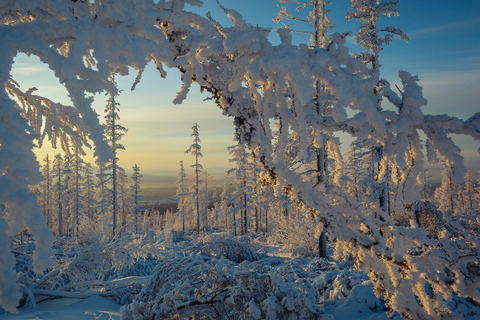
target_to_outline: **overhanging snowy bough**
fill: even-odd
[[[403,169],[407,152],[412,160],[408,168],[409,181],[419,180],[423,170],[423,148],[418,131],[426,133],[429,154],[439,153],[451,163],[458,178],[463,174],[463,159],[448,134],[466,134],[480,140],[479,116],[467,120],[423,115],[420,107],[426,104],[416,78],[405,72],[399,73],[403,86],[400,98],[385,84],[375,90],[395,104],[396,111],[383,111],[378,108],[378,96],[372,92],[377,83],[363,76],[367,73],[364,65],[350,56],[344,44],[344,36],[337,34],[326,49],[311,49],[306,46],[293,46],[288,31],[278,30],[282,43],[276,47],[267,41],[268,30],[247,25],[237,12],[224,9],[235,27],[224,28],[209,15],[205,18],[185,10],[185,4],[202,5],[198,0],[152,1],[52,1],[7,2],[0,7],[3,24],[0,33],[2,43],[0,77],[7,89],[11,86],[10,73],[14,56],[19,52],[36,55],[51,69],[67,90],[79,117],[70,117],[95,143],[97,156],[103,159],[109,157],[97,116],[91,107],[92,97],[85,95],[105,91],[113,93],[117,90],[110,80],[112,73],[127,74],[130,67],[138,71],[137,82],[147,64],[153,61],[163,77],[165,73],[163,67],[178,68],[182,73],[183,85],[175,101],[181,104],[194,82],[210,93],[225,114],[234,117],[239,140],[248,144],[275,178],[278,194],[287,189],[301,203],[314,209],[318,220],[328,226],[330,236],[337,239],[337,254],[350,253],[355,257],[357,269],[368,271],[378,295],[383,295],[388,305],[407,319],[449,316],[456,298],[463,297],[479,302],[479,242],[462,227],[447,217],[443,231],[435,238],[423,229],[396,227],[393,220],[383,211],[362,206],[348,195],[336,190],[329,193],[327,198],[286,164],[283,151],[295,133],[301,153],[307,151],[311,135],[346,133],[359,140],[369,138],[384,146],[386,157]],[[1,184],[0,202],[5,204],[4,214],[0,221],[0,243],[3,252],[9,251],[7,234],[16,234],[25,225],[37,239],[37,271],[48,265],[48,247],[52,241],[34,196],[28,192],[28,186],[41,180],[31,147],[43,126],[29,126],[42,118],[61,127],[67,124],[52,113],[24,115],[6,91],[2,91],[0,148]],[[13,273],[13,257],[1,254],[0,287],[9,289],[0,292],[0,304],[11,311],[18,296]],[[327,100],[332,113],[328,117],[318,113],[313,106]],[[416,201],[416,188],[403,188],[414,191],[402,194],[406,202]],[[328,88],[328,94],[319,95],[315,87],[316,80]],[[42,100],[25,99],[35,109]],[[80,146],[85,142],[81,133],[74,142]],[[18,90],[15,99],[21,99],[22,93]]]

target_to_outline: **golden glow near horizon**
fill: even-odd
[[[211,101],[203,101],[207,96],[199,93],[198,88],[194,84],[187,99],[180,105],[174,105],[172,102],[180,86],[179,76],[177,70],[171,70],[167,79],[162,79],[151,65],[145,72],[142,80],[135,91],[129,91],[135,76],[117,77],[119,88],[123,90],[117,100],[120,104],[119,123],[129,130],[120,142],[126,149],[118,151],[119,163],[129,174],[134,163],[139,166],[142,174],[162,176],[177,176],[179,169],[179,161],[184,160],[187,171],[194,160],[192,156],[184,153],[192,143],[191,126],[195,121],[199,124],[202,150],[203,156],[200,161],[206,171],[213,175],[217,183],[224,178],[226,170],[230,169],[229,156],[226,147],[233,144],[233,118],[224,116],[219,108]],[[57,102],[71,105],[65,89],[54,77],[50,70],[35,59],[20,55],[15,63],[12,76],[21,85],[22,91],[34,86],[38,89],[37,94],[44,95]],[[52,148],[50,141],[44,140],[42,148],[34,149],[38,160],[41,164],[48,153],[51,157],[62,150]],[[93,105],[102,123],[107,97],[103,95],[96,95]],[[94,166],[93,149],[84,148],[88,155],[82,158]]]

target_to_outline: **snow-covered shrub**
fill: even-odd
[[[56,242],[55,246],[57,263],[57,267],[48,269],[41,273],[34,273],[32,263],[32,256],[34,243],[29,236],[21,245],[14,242],[12,246],[16,257],[16,263],[15,270],[18,276],[18,283],[24,296],[19,301],[20,306],[30,304],[35,310],[37,302],[51,298],[76,298],[83,299],[95,295],[109,297],[121,304],[126,304],[132,301],[134,296],[140,292],[143,281],[142,277],[151,275],[157,263],[158,250],[156,245],[147,243],[156,239],[133,239],[125,237],[113,242],[106,241],[86,242],[79,238],[71,239],[63,238]]]
[[[172,256],[162,261],[149,281],[131,304],[122,308],[121,319],[199,319],[322,319],[321,309],[316,304],[316,294],[310,282],[305,279],[298,279],[292,282],[285,281],[278,274],[263,270],[263,266],[256,263],[246,262],[241,264],[237,264],[223,258],[217,259],[197,255],[185,256]]]
[[[175,231],[173,230],[168,233],[165,234],[165,241],[172,242],[170,243],[177,244],[183,242],[188,242],[192,240],[189,237],[189,233],[187,232],[179,231]]]
[[[391,215],[392,219],[395,221],[395,225],[397,226],[401,226],[402,227],[407,228],[412,226],[412,215],[404,212],[392,212]]]
[[[44,275],[37,275],[33,285],[36,289],[78,291],[83,291],[109,280],[131,276],[146,276],[152,274],[156,264],[158,251],[155,247],[146,243],[146,239],[132,239],[125,237],[112,242],[94,242],[89,244],[81,243],[80,245],[73,241],[64,245],[64,249],[59,250],[57,256],[58,268],[51,270]]]
[[[79,243],[89,245],[101,241],[106,241],[108,238],[108,232],[105,233],[104,226],[109,224],[108,223],[103,215],[100,219],[100,217],[89,218],[89,217],[85,215],[80,218],[80,231],[78,235],[77,240]]]
[[[277,216],[271,224],[272,230],[270,234],[270,242],[279,242],[283,244],[283,251],[292,252],[299,248],[303,248],[307,251],[313,252],[318,250],[318,240],[315,236],[316,232],[316,224],[308,213],[304,212],[300,209],[293,209],[288,216],[281,214]]]
[[[307,250],[303,247],[299,247],[292,252],[291,257],[294,258],[299,258],[308,256],[312,254],[312,252]]]
[[[191,227],[189,221],[185,221],[185,231],[183,231],[183,217],[181,213],[182,212],[166,210],[164,217],[164,223],[161,229],[166,240],[175,243],[184,240],[186,240],[185,236],[193,231],[193,224]]]
[[[326,313],[333,315],[335,319],[360,319],[367,318],[374,314],[383,318],[387,318],[386,313],[390,310],[385,306],[385,302],[381,299],[375,296],[372,282],[369,280],[368,275],[363,272],[356,271],[350,268],[342,269],[338,268],[331,270],[326,270],[313,279],[312,283],[319,296],[319,304],[324,307]]]
[[[467,209],[463,214],[457,214],[454,216],[452,218],[460,223],[463,227],[471,232],[476,238],[480,238],[480,210],[471,209]]]
[[[438,210],[434,204],[428,201],[415,201],[415,202],[407,204],[405,206],[406,211],[411,220],[410,221],[418,227],[422,228],[429,231],[432,236],[437,236],[441,230],[444,226],[443,214]]]
[[[215,237],[205,238],[187,250],[193,253],[213,257],[223,257],[234,262],[240,263],[244,261],[254,261],[259,259],[259,255],[252,250],[249,246],[239,241],[235,238],[231,236],[217,236]]]

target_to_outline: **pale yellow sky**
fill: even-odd
[[[226,147],[233,144],[233,118],[224,116],[213,101],[203,101],[207,96],[199,93],[198,87],[194,85],[186,101],[179,106],[172,103],[180,86],[179,75],[176,70],[170,70],[167,79],[161,79],[153,66],[149,66],[144,74],[143,79],[134,91],[130,91],[135,75],[116,78],[122,92],[117,100],[120,104],[120,124],[129,129],[121,141],[126,150],[119,152],[120,165],[129,172],[135,163],[140,167],[142,174],[154,176],[161,180],[168,176],[176,176],[179,170],[180,160],[184,160],[185,168],[193,174],[192,169],[188,167],[195,162],[193,156],[184,153],[192,143],[191,128],[195,121],[199,124],[203,157],[201,163],[206,171],[213,175],[216,183],[220,184],[230,166],[228,153]],[[42,65],[36,59],[20,55],[17,59],[12,74],[23,90],[35,86],[38,90],[35,94],[44,95],[55,101],[70,105],[66,91],[56,80],[50,70]],[[44,147],[35,151],[40,162],[48,152],[51,156],[60,151],[52,149],[49,141],[44,141]],[[96,95],[93,106],[101,116],[101,123],[107,96]],[[155,178],[149,177],[146,188],[155,186]],[[87,150],[86,161],[94,163],[93,154]],[[158,184],[165,185],[160,180]]]

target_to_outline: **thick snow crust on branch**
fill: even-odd
[[[165,68],[178,68],[182,73],[183,85],[175,101],[180,104],[185,98],[193,82],[197,82],[202,90],[210,92],[225,114],[234,117],[239,140],[253,150],[276,179],[276,193],[282,193],[287,187],[298,201],[316,210],[318,219],[328,226],[331,237],[337,238],[337,255],[349,253],[356,257],[356,268],[369,271],[377,294],[384,296],[388,305],[406,318],[440,317],[449,314],[448,302],[454,296],[468,297],[480,303],[480,292],[470,289],[479,287],[479,243],[462,227],[447,217],[444,231],[436,238],[429,238],[427,230],[396,227],[393,220],[383,212],[362,207],[351,196],[334,190],[328,199],[286,164],[283,151],[295,133],[301,151],[307,152],[311,127],[330,135],[340,132],[347,133],[359,141],[369,138],[384,146],[387,157],[403,169],[406,149],[416,158],[409,177],[418,181],[424,156],[418,131],[426,133],[430,162],[438,152],[452,164],[455,178],[462,179],[465,171],[459,149],[450,138],[449,134],[465,134],[480,140],[479,122],[474,118],[465,121],[451,117],[424,115],[420,107],[427,104],[417,83],[418,78],[405,72],[399,73],[403,86],[401,97],[394,93],[386,81],[380,91],[397,107],[396,111],[377,110],[378,96],[372,92],[378,80],[366,77],[369,72],[364,64],[350,55],[343,35],[333,34],[331,43],[324,49],[310,49],[307,45],[293,46],[287,30],[279,31],[283,43],[274,47],[267,39],[269,30],[247,25],[235,11],[224,9],[235,25],[230,28],[223,27],[209,15],[205,18],[185,10],[185,4],[200,6],[201,2],[196,0],[148,1],[89,1],[43,0],[39,1],[4,1],[0,7],[0,17],[3,23],[0,32],[1,47],[0,78],[8,90],[13,59],[18,52],[35,55],[50,68],[67,90],[78,116],[68,119],[78,122],[95,144],[95,153],[102,162],[110,156],[97,115],[91,107],[91,95],[103,91],[115,95],[116,88],[109,79],[113,73],[126,74],[133,68],[139,72],[138,81],[145,66],[153,60],[161,76],[165,76]],[[36,266],[39,270],[49,265],[49,249],[52,239],[33,194],[28,192],[28,186],[40,182],[39,167],[32,152],[33,142],[38,136],[22,113],[21,108],[3,90],[1,94],[0,145],[0,203],[6,204],[0,227],[10,235],[17,233],[23,225],[33,233],[37,242]],[[315,81],[319,81],[329,88],[332,116],[324,116],[314,110]],[[13,312],[17,294],[0,295],[0,304]],[[14,278],[2,270],[0,287],[15,288]],[[2,254],[1,270],[10,269],[14,259]],[[9,252],[8,243],[4,239],[0,242],[1,252]],[[404,198],[415,200],[416,188]],[[347,110],[353,110],[354,116],[349,116]]]

